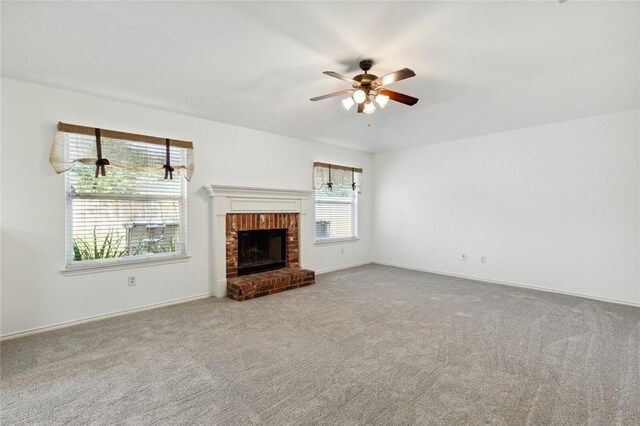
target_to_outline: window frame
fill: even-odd
[[[175,173],[173,179],[180,179],[181,191],[182,196],[166,196],[138,194],[134,195],[126,194],[87,194],[80,196],[73,196],[70,190],[72,169],[64,175],[65,215],[65,264],[64,275],[74,275],[78,274],[121,269],[187,261],[191,257],[188,253],[188,192],[187,179],[180,173]],[[178,252],[160,253],[147,253],[143,255],[119,257],[105,259],[74,261],[73,240],[73,199],[103,199],[140,201],[159,200],[179,200],[180,204],[179,223],[183,225],[179,230],[183,250]]]
[[[319,197],[320,189],[316,189],[314,192],[314,225],[317,221],[317,210],[318,204],[349,204],[352,206],[351,211],[351,236],[345,237],[334,237],[318,238],[317,229],[316,225],[314,235],[316,245],[336,243],[342,242],[355,241],[359,239],[358,226],[358,207],[359,191],[355,190],[351,190],[351,200],[349,201],[345,200],[346,197],[335,198],[327,197]]]

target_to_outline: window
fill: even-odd
[[[352,238],[357,236],[357,192],[350,189],[338,189],[330,190],[326,188],[316,190],[316,240],[325,240],[347,238]]]
[[[109,160],[105,176],[96,176],[96,137],[82,134],[58,132],[58,150],[64,152],[64,163],[69,167],[65,174],[67,248],[67,268],[151,260],[186,255],[186,209],[187,205],[186,184],[188,175],[183,172],[190,156],[187,149],[177,146],[169,146],[171,167],[182,170],[173,174],[173,179],[165,179],[166,146],[158,144],[105,137],[100,138],[103,157]]]
[[[322,163],[314,163],[314,187],[316,191],[315,209],[316,215],[316,241],[320,242],[353,238],[357,238],[357,206],[361,175],[361,169]]]

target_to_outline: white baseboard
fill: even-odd
[[[332,272],[348,269],[366,265],[374,263],[375,262],[369,261],[365,262],[359,263],[334,268],[326,269],[319,271],[315,271],[316,275],[319,275],[327,273]]]
[[[93,316],[67,322],[15,332],[0,336],[0,341],[3,341],[64,328],[95,321],[129,314],[163,307],[197,300],[209,297],[222,297],[220,296],[215,296],[212,292],[200,295],[163,302],[105,314]],[[364,262],[320,271],[316,271],[316,274],[321,274],[370,264],[372,262]]]
[[[472,280],[489,283],[530,289],[534,290],[585,298],[600,301],[631,306],[636,307],[640,307],[640,303],[625,301],[621,300],[604,298],[590,295],[565,291],[544,287],[489,279],[445,272],[416,267],[377,261],[373,261],[372,263],[384,266],[388,266],[417,271]]]
[[[53,325],[35,328],[7,334],[0,337],[0,341],[3,341],[59,329],[73,326],[105,319],[134,313],[184,303],[206,298],[211,297],[213,294],[207,293],[200,295],[177,299],[169,301],[153,304],[143,306],[105,314],[93,316],[71,321],[60,323]]]

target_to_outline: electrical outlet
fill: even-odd
[[[344,248],[341,248],[340,250],[340,254],[343,255],[344,253]]]
[[[137,282],[137,280],[135,276],[128,276],[128,286],[136,286]]]
[[[487,258],[486,256],[482,256],[481,259],[481,263],[487,263]]]
[[[466,261],[467,259],[467,254],[465,253],[461,255],[461,261]]]

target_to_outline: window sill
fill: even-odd
[[[188,261],[191,257],[190,255],[177,255],[177,256],[154,258],[142,260],[134,260],[122,261],[118,263],[111,263],[103,265],[82,265],[73,267],[69,267],[61,271],[63,276],[71,276],[96,273],[118,270],[136,268],[147,267],[166,264],[180,263]]]
[[[334,244],[337,244],[350,242],[354,242],[359,240],[359,237],[349,237],[345,238],[336,238],[318,239],[315,241],[315,245],[318,246]]]

